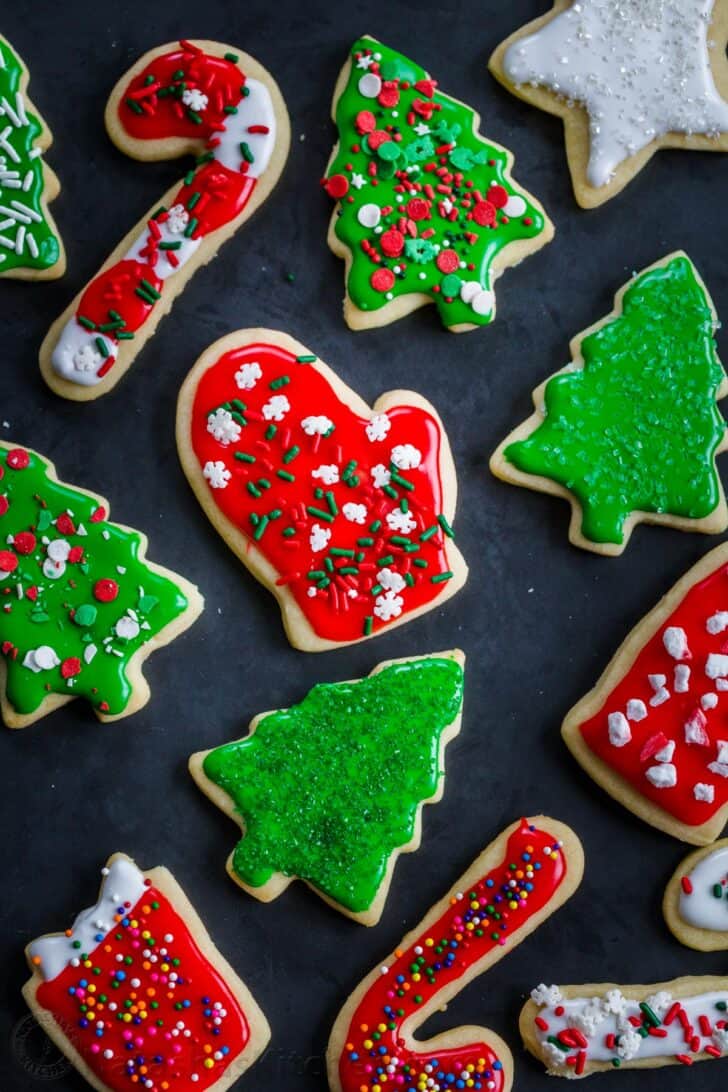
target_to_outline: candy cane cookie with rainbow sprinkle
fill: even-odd
[[[437,1010],[441,1009],[468,983],[506,955],[570,898],[581,882],[584,863],[583,850],[575,833],[566,825],[541,815],[512,824],[487,847],[451,889],[403,940],[390,959],[373,969],[349,998],[333,1026],[327,1053],[328,1079],[332,1092],[371,1092],[383,1088],[426,1089],[430,1092],[461,1088],[485,1092],[510,1092],[513,1080],[513,1058],[505,1042],[490,1029],[465,1025],[423,1041],[414,1040],[414,1032]]]
[[[221,247],[268,197],[281,175],[290,146],[290,126],[284,100],[272,76],[253,57],[218,42],[185,40],[149,51],[119,80],[108,100],[104,119],[109,136],[122,152],[141,161],[155,161],[195,155],[195,162],[180,183],[175,184],[119,244],[98,272],[51,327],[40,350],[40,368],[47,383],[59,396],[78,401],[96,399],[115,387],[195,271],[213,258]]]

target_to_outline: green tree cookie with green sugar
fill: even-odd
[[[718,358],[714,336],[717,320],[712,301],[691,260],[679,251],[636,275],[618,292],[613,313],[572,339],[572,362],[534,391],[535,413],[502,443],[491,459],[491,470],[506,481],[568,498],[573,506],[569,538],[576,545],[602,554],[617,555],[623,551],[636,524],[641,521],[672,525],[684,530],[719,533],[728,527],[728,509],[714,457],[727,445],[726,425],[715,402],[728,393],[728,379]]]
[[[113,720],[130,714],[147,702],[149,690],[141,670],[145,657],[189,627],[202,609],[202,599],[193,584],[145,559],[146,538],[140,533],[108,521],[108,503],[102,498],[58,481],[52,463],[30,450],[0,443],[0,689],[3,718],[10,728],[25,727],[76,696],[88,700],[101,720]]]
[[[334,253],[346,259],[345,319],[353,330],[384,325],[429,302],[435,302],[444,325],[456,333],[491,323],[495,314],[494,282],[501,272],[550,241],[554,229],[538,201],[511,179],[512,154],[478,133],[479,117],[473,109],[439,90],[437,83],[416,62],[367,36],[355,42],[335,89],[333,112],[339,136],[322,184],[337,204],[329,229],[329,244]]]
[[[445,744],[459,731],[463,689],[463,655],[458,650],[411,660],[387,661],[361,681],[316,685],[298,706],[257,716],[246,738],[191,756],[190,771],[202,790],[243,828],[243,836],[227,862],[231,878],[263,902],[276,898],[294,878],[301,878],[331,904],[362,924],[375,925],[382,913],[397,854],[419,846],[422,804],[441,798]]]
[[[65,272],[65,256],[61,240],[47,204],[56,197],[60,188],[56,176],[44,162],[42,155],[52,142],[51,132],[27,97],[28,72],[8,42],[0,35],[0,276],[24,279],[51,279],[59,277]]]

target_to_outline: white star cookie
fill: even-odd
[[[660,146],[728,151],[728,66],[723,49],[717,47],[728,35],[728,0],[578,0],[556,0],[552,11],[514,33],[496,49],[490,60],[490,71],[515,94],[539,107],[563,117],[569,165],[577,201],[583,207],[595,207],[621,191]]]

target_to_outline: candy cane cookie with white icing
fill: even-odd
[[[47,384],[60,396],[80,401],[98,398],[116,385],[196,270],[214,257],[222,244],[238,230],[270,194],[282,172],[290,145],[290,126],[284,100],[273,78],[254,58],[219,42],[185,40],[149,51],[117,83],[106,106],[105,121],[109,136],[121,151],[137,160],[152,161],[195,155],[195,163],[118,245],[101,269],[50,328],[40,351],[40,367]]]
[[[728,66],[725,49],[728,32],[728,3],[724,0],[567,0],[555,0],[551,11],[517,30],[496,48],[488,64],[493,75],[516,96],[563,119],[568,161],[577,202],[584,208],[596,207],[620,192],[661,147],[714,151],[728,151]]]
[[[571,897],[581,882],[584,862],[582,846],[571,828],[543,815],[513,823],[492,842],[458,881],[403,940],[392,956],[366,976],[345,1004],[334,1025],[327,1050],[328,1079],[332,1092],[380,1092],[384,1088],[411,1090],[480,1089],[486,1092],[509,1092],[513,1079],[513,1058],[505,1042],[490,1029],[466,1025],[421,1041],[413,1035],[436,1010],[442,1010],[469,982],[504,957]]]
[[[22,990],[27,1004],[50,1038],[97,1092],[124,1092],[136,1088],[150,1092],[223,1092],[259,1057],[271,1037],[267,1021],[247,987],[216,948],[186,895],[168,870],[160,866],[144,872],[124,853],[114,853],[103,868],[101,888],[96,904],[81,912],[67,931],[43,936],[26,946],[26,956],[33,975]]]
[[[728,1055],[728,978],[711,976],[681,978],[651,985],[620,986],[610,983],[561,986],[541,984],[533,990],[520,1015],[519,1025],[525,1048],[543,1062],[549,1075],[576,1078],[620,1068],[652,1068],[678,1064],[688,1067],[699,1061],[715,1060]]]
[[[696,850],[683,860],[666,887],[663,903],[663,912],[669,928],[676,938],[687,947],[702,951],[728,950],[728,839],[723,839],[706,848]]]

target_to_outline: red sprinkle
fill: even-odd
[[[105,603],[114,601],[117,597],[119,593],[119,588],[117,582],[107,577],[96,582],[93,590],[95,598],[99,601]]]
[[[690,895],[693,893],[693,886],[691,881],[688,876],[682,876],[681,883],[682,889],[685,894]]]

